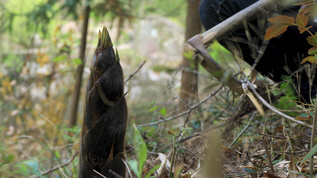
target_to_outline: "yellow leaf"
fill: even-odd
[[[298,116],[297,115],[296,120],[303,121],[310,121],[310,117]]]
[[[72,45],[73,43],[73,36],[71,36],[75,33],[73,29],[71,28],[70,28],[67,36],[68,38],[68,42],[69,40]]]
[[[48,55],[39,51],[37,53],[37,57],[36,61],[39,63],[40,67],[41,67],[45,66],[43,65],[46,64],[50,61]]]
[[[2,82],[1,93],[4,95],[8,93],[9,95],[12,91],[12,87],[11,82],[9,78],[10,77],[6,77],[2,80],[1,84]]]

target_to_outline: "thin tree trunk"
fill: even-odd
[[[86,5],[84,12],[84,19],[82,29],[82,33],[80,51],[79,58],[80,58],[82,62],[81,65],[78,66],[75,77],[75,85],[74,87],[71,105],[70,118],[69,126],[75,126],[77,122],[77,117],[78,105],[80,97],[81,88],[82,82],[82,75],[85,64],[85,58],[86,42],[88,27],[89,20],[90,6],[88,5]]]
[[[182,70],[181,86],[180,97],[183,101],[180,102],[179,106],[179,110],[180,112],[185,110],[188,109],[187,104],[192,104],[197,94],[197,85],[198,77],[197,73],[193,72],[198,70],[198,65],[197,61],[191,61],[185,57],[183,57],[183,61],[182,65],[183,71]],[[201,23],[199,13],[199,8],[200,0],[188,0],[187,15],[186,25],[185,40],[186,41],[190,38],[197,34],[199,34],[201,30]],[[187,103],[185,104],[183,102]]]

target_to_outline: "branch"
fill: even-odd
[[[259,95],[253,86],[254,85],[249,82],[251,81],[246,80],[246,82],[248,85],[248,86],[256,96],[265,106],[271,110],[284,118],[301,125],[311,128],[313,128],[312,126],[301,121],[299,121],[294,118],[283,113],[279,111],[271,105],[264,99]]]
[[[233,147],[232,146],[240,137],[249,127],[251,123],[256,115],[257,114],[253,114],[253,115],[248,123],[244,128],[232,142],[228,147],[229,148]]]
[[[146,60],[144,61],[134,70],[132,74],[131,73],[129,77],[125,79],[124,84],[125,84],[139,71],[143,66],[146,62]]]
[[[274,173],[272,174],[276,173],[274,169],[271,157],[271,154],[268,148],[267,141],[265,137],[266,136],[262,136],[262,142],[263,142],[267,157],[267,161],[268,161],[270,167],[271,173]]]
[[[61,165],[57,166],[52,169],[45,172],[40,175],[43,175],[41,176],[46,175],[56,170],[66,166],[70,164],[75,158],[78,154],[78,151],[77,151],[68,162]]]
[[[197,107],[202,104],[208,100],[213,96],[219,92],[223,86],[224,85],[220,86],[217,90],[212,93],[207,97],[203,100],[197,104],[191,107],[188,110],[177,115],[169,118],[160,120],[155,122],[146,124],[142,124],[138,125],[138,127],[142,127],[147,126],[155,125],[160,123],[169,121],[180,117],[187,114]]]

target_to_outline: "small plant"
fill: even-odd
[[[147,158],[147,148],[146,144],[143,139],[140,133],[135,125],[133,125],[134,131],[134,136],[133,140],[134,142],[134,146],[136,154],[138,161],[137,160],[133,160],[129,161],[129,164],[134,173],[136,174],[138,178],[140,178],[142,177],[143,167]],[[145,177],[145,178],[149,177],[152,173],[158,169],[160,165],[157,165],[153,167]]]

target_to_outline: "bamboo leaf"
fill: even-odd
[[[317,153],[317,143],[307,154],[303,159],[300,164],[301,165],[309,158],[313,156],[314,156],[315,153]]]
[[[153,107],[148,111],[151,112],[157,109],[159,107],[157,106]]]
[[[142,173],[143,167],[147,157],[147,149],[146,144],[143,139],[137,128],[135,124],[133,125],[134,129],[134,143],[135,151],[137,155],[139,163],[139,173],[138,177],[140,178],[142,175]]]
[[[149,176],[161,166],[159,165],[157,165],[153,167],[145,177],[146,178],[151,177]]]

